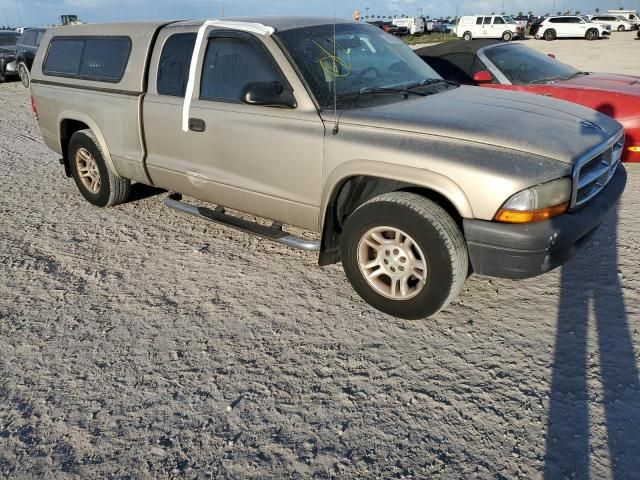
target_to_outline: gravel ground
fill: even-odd
[[[0,451],[0,475],[15,478],[457,478],[462,479],[553,478],[636,479],[640,468],[640,388],[638,369],[640,314],[640,221],[635,213],[640,200],[640,165],[629,166],[629,184],[622,203],[588,246],[564,268],[537,279],[518,282],[472,277],[459,299],[433,320],[402,322],[372,310],[353,293],[339,266],[319,269],[314,256],[182,216],[162,207],[162,193],[136,187],[136,200],[116,208],[99,211],[82,200],[72,181],[65,178],[56,157],[43,145],[23,87],[13,83],[0,85]]]

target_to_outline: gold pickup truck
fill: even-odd
[[[583,107],[542,97],[456,85],[441,78],[398,39],[368,24],[309,17],[270,17],[154,23],[82,25],[47,30],[32,69],[33,104],[46,144],[61,155],[65,171],[88,201],[99,208],[126,202],[132,181],[160,187],[172,192],[165,203],[175,210],[235,227],[296,248],[318,251],[321,266],[342,261],[347,277],[361,296],[374,307],[401,318],[416,319],[436,314],[458,295],[470,273],[521,279],[545,273],[566,261],[607,216],[625,188],[626,172],[619,162],[624,138],[621,126],[612,119]],[[294,237],[282,228],[283,223],[319,233],[317,242]],[[273,225],[256,224],[228,213],[227,208],[272,220]],[[198,207],[184,201],[182,195],[214,204],[212,208]]]

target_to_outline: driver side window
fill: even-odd
[[[200,96],[204,100],[220,101],[231,103],[242,103],[242,96],[247,84],[254,82],[262,82],[279,81],[285,83],[279,70],[276,66],[268,51],[256,41],[234,36],[211,37],[208,44],[202,70]]]

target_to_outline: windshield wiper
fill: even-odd
[[[581,75],[588,75],[588,73],[580,71],[579,71],[567,77],[557,76],[547,77],[540,79],[531,81],[530,84],[540,84],[547,83],[555,81],[563,81],[571,79]]]
[[[397,87],[368,87],[360,90],[356,98],[358,98],[365,94],[377,94],[394,93],[398,93],[407,95],[426,96],[429,94],[421,92],[411,90],[411,87],[405,87],[401,88]]]
[[[556,76],[550,76],[552,77],[547,77],[531,81],[530,84],[538,84],[549,83],[549,82],[565,80],[567,79],[566,77]]]
[[[428,78],[420,82],[413,83],[403,87],[408,90],[441,83],[444,83],[455,86],[459,86],[459,84],[455,82],[443,79],[432,78]]]
[[[580,71],[579,71],[574,74],[566,78],[567,80],[570,79],[574,78],[581,75],[589,75],[589,73]]]

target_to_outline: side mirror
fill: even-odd
[[[489,83],[493,82],[493,78],[492,74],[488,71],[484,70],[486,71],[480,71],[476,73],[473,75],[473,79],[474,83],[478,83],[480,84],[485,83]]]
[[[297,104],[291,91],[287,90],[280,81],[271,81],[269,82],[252,82],[245,86],[242,97],[244,103],[251,105],[286,108],[296,108]]]
[[[551,59],[556,59],[556,56],[555,55],[550,53],[549,55],[548,53],[548,57],[553,58]]]

